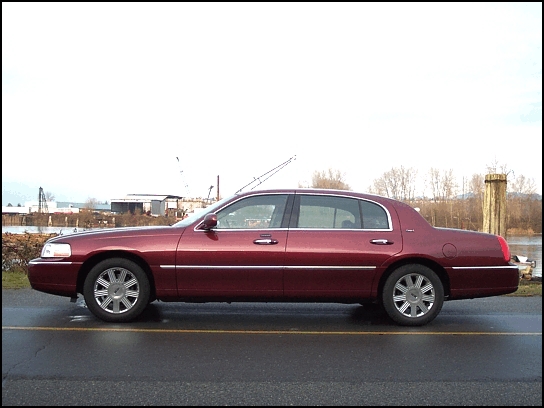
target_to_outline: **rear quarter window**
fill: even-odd
[[[363,225],[363,229],[390,229],[389,220],[385,209],[378,204],[366,201],[360,201]]]

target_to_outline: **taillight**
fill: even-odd
[[[507,262],[509,262],[511,258],[509,247],[505,239],[501,236],[497,236],[498,239],[503,253],[504,260]]]

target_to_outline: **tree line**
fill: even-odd
[[[417,169],[400,166],[385,172],[368,187],[367,192],[395,199],[406,203],[419,210],[423,217],[433,226],[474,230],[479,231],[483,230],[483,211],[485,188],[485,174],[473,174],[469,179],[463,178],[460,183],[456,178],[453,170],[441,170],[432,168],[420,178]],[[495,165],[487,166],[488,174],[507,174],[507,231],[512,234],[531,234],[542,233],[542,196],[536,193],[535,181],[522,175],[515,176],[503,166]],[[311,184],[305,187],[352,190],[345,180],[345,174],[334,169],[313,172]],[[303,187],[299,182],[299,187]]]
[[[368,193],[380,195],[402,201],[418,209],[432,226],[465,229],[479,231],[483,230],[483,211],[485,188],[485,174],[474,174],[469,178],[463,177],[460,183],[456,178],[453,170],[441,170],[432,168],[420,177],[417,169],[400,166],[392,168],[373,181],[367,190]],[[542,196],[536,193],[535,180],[521,175],[516,176],[506,167],[495,163],[487,167],[487,174],[507,174],[507,232],[513,234],[542,234]],[[326,170],[314,171],[310,184],[304,185],[299,182],[299,187],[326,188],[345,190],[352,190],[345,180],[345,174],[339,170],[330,168]],[[99,201],[94,198],[87,198],[86,208],[93,209]],[[45,192],[47,201],[54,201],[54,194]]]

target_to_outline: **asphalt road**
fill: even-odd
[[[540,406],[542,402],[542,298],[502,297],[446,302],[440,315],[429,325],[416,328],[398,327],[379,311],[368,311],[358,305],[316,304],[218,304],[153,303],[139,321],[120,325],[107,324],[94,318],[82,302],[72,303],[67,299],[28,290],[2,290],[2,405],[36,406],[41,405],[415,405],[427,406],[444,405]]]

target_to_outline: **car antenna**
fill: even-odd
[[[247,184],[238,190],[235,194],[239,193],[252,184],[257,182],[259,183],[255,185],[249,190],[252,190],[261,184],[273,175],[275,174],[290,163],[292,161],[296,160],[296,155],[293,156],[286,161],[277,166],[258,177],[254,178],[251,182]],[[267,177],[263,179],[266,175]]]

